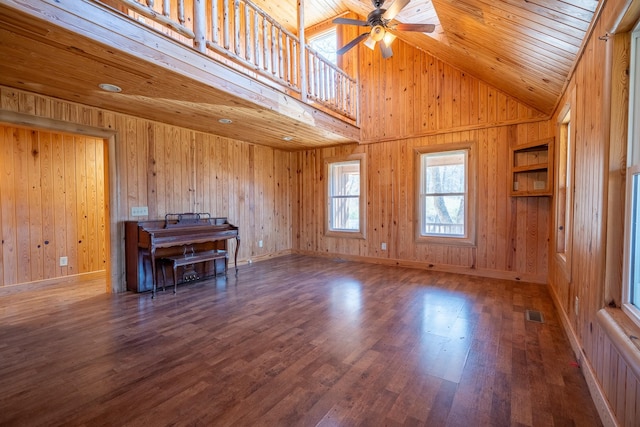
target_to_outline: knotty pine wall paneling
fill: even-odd
[[[5,124],[0,126],[0,145],[2,149],[0,160],[2,175],[0,182],[0,233],[2,237],[0,286],[11,285],[104,270],[107,264],[105,214],[107,199],[105,192],[105,144],[102,139],[17,127]],[[64,256],[68,258],[68,266],[59,266],[59,258]]]
[[[393,45],[394,57],[382,61],[379,52],[360,47],[354,49],[360,56],[360,83],[361,133],[364,144],[343,149],[324,148],[296,153],[298,189],[294,217],[297,233],[294,239],[294,251],[348,257],[382,263],[407,265],[542,282],[547,280],[550,198],[511,198],[508,194],[509,144],[522,144],[553,135],[554,129],[546,117],[496,90],[425,53],[396,40]],[[476,246],[415,244],[415,151],[418,147],[459,143],[469,141],[478,144],[476,228]],[[364,151],[367,159],[367,200],[366,239],[349,239],[324,236],[325,206],[324,159]],[[380,250],[382,242],[387,243],[387,251]]]
[[[625,6],[625,2],[615,0],[606,3],[571,77],[563,96],[558,105],[571,104],[571,125],[575,132],[573,144],[575,151],[571,264],[565,269],[560,258],[555,255],[555,232],[551,237],[549,245],[549,286],[576,354],[603,418],[619,425],[637,426],[640,419],[640,380],[629,361],[629,354],[623,354],[612,335],[598,319],[598,313],[612,301],[618,305],[621,292],[622,250],[621,221],[609,220],[608,216],[618,217],[624,210],[624,198],[619,191],[609,192],[610,185],[622,182],[620,174],[624,175],[624,154],[617,158],[610,158],[611,145],[614,153],[619,151],[620,140],[610,141],[610,137],[626,139],[626,124],[608,123],[612,117],[616,120],[626,116],[628,86],[625,82],[628,77],[628,47],[612,46],[618,37],[599,37],[611,32],[611,26]],[[611,55],[610,49],[627,56],[625,66],[611,64],[612,61],[620,61],[622,57]],[[605,283],[608,276],[611,284],[615,289],[607,289]],[[557,124],[560,108],[550,122]],[[620,36],[621,43],[628,43],[629,36]],[[575,90],[575,101],[570,100]],[[613,255],[607,258],[607,250]],[[607,246],[608,233],[611,240]],[[608,224],[616,229],[607,229]]]
[[[102,139],[82,137],[90,142],[80,144],[76,135],[59,135],[54,132],[42,142],[38,140],[40,155],[33,162],[31,130],[17,130],[20,150],[7,144],[0,145],[3,178],[0,184],[2,248],[2,286],[43,279],[54,269],[58,277],[103,269],[108,253],[113,259],[112,292],[124,291],[124,240],[120,230],[125,220],[162,219],[168,212],[207,212],[217,216],[225,216],[240,229],[241,243],[239,257],[241,263],[282,254],[291,251],[291,201],[295,180],[291,153],[90,107],[58,100],[11,88],[0,87],[0,107],[3,111],[23,114],[45,123],[49,120],[66,125],[70,130],[79,125],[114,132],[113,158],[109,159]],[[52,211],[55,236],[55,268],[51,264],[51,254],[30,247],[28,225],[40,225],[34,236],[41,236],[42,223],[48,228]],[[40,174],[55,176],[46,185],[63,192],[58,196],[41,195],[30,189]],[[131,207],[149,206],[149,217],[131,217]],[[87,241],[101,236],[107,229],[112,238],[94,247],[87,245]],[[60,272],[56,262],[62,251],[69,256],[69,267]],[[18,218],[25,218],[32,223],[18,227]],[[3,128],[1,134],[4,139],[13,134]],[[109,247],[109,241],[117,241],[116,248]],[[116,200],[108,200],[108,188]],[[108,202],[112,208],[98,211]],[[61,226],[56,222],[64,218],[68,222]],[[258,240],[263,240],[263,248],[258,247]],[[9,204],[17,206],[10,210]]]

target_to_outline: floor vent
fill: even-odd
[[[539,323],[544,323],[544,319],[542,313],[538,311],[534,310],[526,310],[526,320]]]

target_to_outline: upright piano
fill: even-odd
[[[231,224],[223,217],[212,217],[208,214],[194,213],[185,213],[181,214],[168,214],[164,220],[132,221],[125,221],[125,244],[127,289],[136,292],[143,292],[153,290],[154,280],[157,285],[165,286],[163,274],[159,274],[159,261],[167,257],[174,257],[180,255],[215,250],[228,252],[229,248],[228,239],[235,239],[234,264],[237,274],[237,258],[240,242],[238,227]],[[227,265],[226,257],[223,263],[214,262],[210,263],[203,263],[189,267],[192,271],[188,272],[181,269],[176,280],[182,283],[181,274],[190,275],[196,274],[200,278],[210,277],[226,271]]]

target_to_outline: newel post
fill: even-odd
[[[193,6],[194,8],[194,46],[198,51],[202,53],[206,53],[207,49],[206,42],[206,8],[205,4],[206,0],[194,0]]]
[[[298,0],[298,34],[300,50],[299,69],[301,100],[305,103],[307,100],[307,83],[306,60],[306,46],[304,26],[304,0]]]

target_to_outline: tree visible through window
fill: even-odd
[[[467,166],[468,150],[463,150],[421,154],[421,170],[420,211],[421,226],[420,235],[427,236],[466,237],[465,226],[466,217],[467,183]]]
[[[309,39],[309,44],[313,50],[317,51],[323,57],[335,65],[337,62],[337,36],[335,28],[333,29],[322,33]]]

